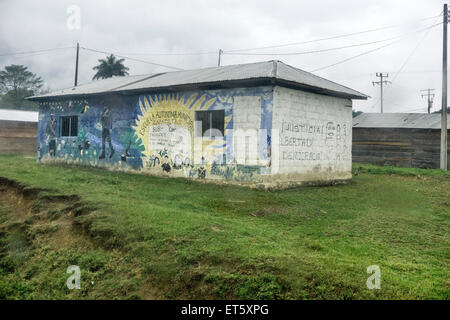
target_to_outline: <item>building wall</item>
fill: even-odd
[[[36,122],[13,121],[5,120],[0,120],[0,154],[20,154],[35,155],[37,148],[37,131],[38,123]]]
[[[60,162],[103,167],[119,170],[135,170],[163,176],[182,177],[240,183],[260,187],[281,187],[312,182],[326,182],[351,178],[351,100],[331,97],[278,87],[263,87],[227,89],[139,95],[134,96],[106,95],[101,97],[46,103],[41,103],[39,119],[39,159],[44,162]],[[195,111],[225,110],[224,137],[208,138],[199,136],[200,129],[195,121]],[[52,113],[58,120],[60,116],[78,115],[78,137],[55,137],[56,155],[48,153],[52,140],[48,133],[49,119]],[[107,108],[110,113],[111,129],[101,116]],[[110,136],[112,149],[108,143]]]
[[[276,86],[274,90],[272,165],[272,172],[275,178],[294,182],[342,180],[351,178],[352,110],[352,100],[320,95]]]
[[[145,94],[133,96],[107,95],[101,97],[45,103],[41,103],[39,118],[39,159],[44,162],[61,162],[103,167],[122,170],[136,170],[158,175],[255,183],[262,180],[271,156],[266,145],[270,138],[270,131],[272,123],[272,109],[273,87],[264,87],[228,89],[154,94]],[[224,137],[212,138],[197,138],[198,128],[195,123],[195,111],[225,110]],[[264,134],[257,142],[258,148],[257,154],[246,153],[258,159],[256,163],[243,162],[236,157],[235,147],[249,148],[245,146],[246,139],[236,139],[233,128],[244,128],[249,121],[263,130]],[[59,137],[55,138],[56,152],[53,157],[49,152],[51,140],[47,130],[51,113],[58,120],[60,116],[71,115],[78,115],[78,137]],[[107,107],[110,111],[112,126],[104,136],[105,126],[102,122],[102,114]],[[105,148],[105,157],[101,158],[103,144]],[[108,135],[111,139],[112,150],[108,142]]]
[[[402,167],[433,168],[440,168],[440,130],[424,129],[390,128],[353,128],[353,162],[381,165],[390,165]],[[450,155],[450,140],[448,145],[449,157]],[[450,158],[447,167],[450,168]]]

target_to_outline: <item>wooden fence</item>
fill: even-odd
[[[36,122],[13,121],[7,120],[0,120],[0,154],[17,154],[36,155],[37,147],[37,133],[38,123]]]
[[[353,162],[365,163],[381,165],[390,165],[404,167],[431,168],[440,168],[440,130],[432,129],[381,128],[353,128],[353,139],[352,148]],[[447,165],[450,169],[450,152],[448,152],[449,158]],[[448,151],[450,151],[450,142],[449,140]]]

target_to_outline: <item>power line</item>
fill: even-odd
[[[400,73],[401,73],[414,54],[430,32],[431,28],[429,28],[416,44],[416,45],[407,57],[397,72],[395,73],[391,83],[395,81]],[[431,101],[430,99],[430,92],[428,92],[429,96],[428,97],[428,113],[430,113],[431,107],[433,102],[431,97]],[[434,22],[436,23],[443,13],[442,11],[441,13]],[[389,92],[389,90],[386,91]]]
[[[311,40],[290,43],[260,47],[249,48],[245,49],[241,49],[223,50],[222,53],[231,55],[232,54],[238,55],[238,52],[245,51],[264,50],[262,49],[278,48],[297,45],[312,43],[323,41],[336,39],[358,35],[368,33],[395,28],[405,24],[396,24],[398,25],[393,25],[372,29],[362,31],[327,37]],[[177,56],[200,55],[204,55],[217,54],[217,49],[216,51],[211,50],[211,51],[192,52],[176,53],[120,53],[118,54],[131,55],[137,55],[160,56]],[[416,20],[419,21],[423,21],[435,18],[440,16],[435,16]],[[278,55],[276,54],[265,54],[261,53],[261,55]],[[379,41],[388,41],[388,39]],[[330,51],[329,49],[324,51]]]
[[[324,49],[320,49],[311,51],[300,52],[286,53],[256,53],[236,52],[239,51],[247,51],[245,50],[237,50],[225,51],[221,50],[221,54],[234,55],[298,55],[315,53],[331,51],[360,46],[374,44],[389,41],[400,37],[395,37],[374,41],[343,46]],[[217,54],[217,51],[206,51],[202,52],[197,52],[175,53],[123,53],[119,52],[118,54],[129,55],[136,55],[159,56],[179,56],[198,55],[202,55]],[[313,40],[311,41],[307,41],[304,43],[314,42],[317,40]],[[280,47],[278,46],[272,46],[275,47]],[[282,45],[280,46],[286,46]]]
[[[46,49],[31,51],[24,51],[20,52],[8,53],[0,54],[0,56],[10,56],[17,55],[30,54],[47,52],[52,51],[67,49],[71,49],[76,48],[73,46],[69,46],[67,47],[63,47]]]
[[[389,29],[398,27],[405,24],[397,24],[388,26],[351,33],[316,39],[312,40],[297,42],[261,47],[242,49],[224,50],[223,54],[231,54],[235,52],[260,50],[264,49],[284,47],[311,43],[342,38]],[[199,55],[217,54],[217,50],[211,51],[190,52],[176,53],[171,52],[163,53],[123,53],[119,52],[115,56],[124,55],[137,55],[160,56],[176,56]],[[0,56],[9,56],[27,54],[39,53],[43,52],[75,48],[75,46],[68,46],[66,47],[52,48],[48,49],[29,51],[25,51],[0,54]],[[328,51],[342,49],[347,47],[358,46],[367,44],[357,44],[348,46],[326,49],[323,51]],[[440,16],[434,16],[417,20],[415,21],[423,21],[435,18]],[[322,52],[320,49],[315,51],[300,53],[292,53],[295,54],[302,54],[318,52]],[[379,40],[379,42],[388,41],[388,39],[383,40]],[[278,55],[276,54],[266,54],[269,55]],[[128,57],[129,60],[133,59]],[[376,43],[377,41],[372,42]]]
[[[118,52],[118,54],[127,55],[146,56],[184,56],[203,55],[208,55],[217,54],[217,49],[216,51],[212,51],[194,52],[188,52],[174,53],[170,52],[164,53],[136,53],[122,52]]]
[[[394,44],[399,42],[403,39],[399,39],[397,40],[389,43],[379,47],[366,51],[354,56],[345,59],[329,65],[312,70],[309,72],[315,72],[319,71],[338,65],[354,59],[364,55],[370,54],[371,53],[377,51]],[[430,29],[439,25],[443,23],[438,23],[424,29],[416,31],[417,32],[415,33],[424,31]]]
[[[407,58],[402,65],[399,70],[395,73],[393,78],[392,81],[393,82],[395,81],[399,73],[401,72],[420,45],[422,43],[429,33],[431,29],[431,28],[427,30],[427,31],[419,41],[412,51],[410,53]],[[435,22],[435,24],[442,14],[442,12],[437,18]]]
[[[286,43],[287,44],[274,45],[259,47],[250,48],[244,49],[224,50],[224,54],[225,53],[229,54],[233,52],[246,51],[250,51],[267,49],[278,48],[297,45],[305,44],[323,41],[336,39],[353,36],[368,33],[389,29],[396,28],[405,24],[398,24],[394,25],[387,26],[356,32],[333,36],[298,42]],[[435,18],[441,15],[420,19],[417,21],[423,21]]]
[[[280,56],[297,55],[301,55],[308,54],[325,52],[339,50],[349,48],[369,45],[384,42],[389,41],[403,37],[401,36],[397,36],[399,37],[395,37],[374,41],[368,42],[349,45],[337,47],[307,51],[300,52],[284,53],[231,53],[223,52],[223,54],[232,55],[276,55]]]
[[[373,101],[375,101],[373,105],[369,108],[369,111],[373,109],[376,105],[379,99],[380,101],[380,98],[378,97],[373,99],[375,100]]]
[[[148,61],[137,59],[121,55],[116,54],[109,52],[83,47],[80,46],[80,48],[88,51],[105,54],[110,55],[112,54],[118,57],[130,60],[144,63],[157,66],[163,67],[171,69],[180,71],[183,70],[183,69],[176,67],[166,65]]]
[[[311,73],[319,71],[338,65],[354,59],[359,57],[382,49],[386,47],[394,44],[400,41],[398,40],[387,44],[370,50],[351,57],[345,59],[329,65],[322,67],[309,71]]]
[[[392,85],[397,86],[401,88],[402,88],[413,91],[417,91],[419,89],[410,87],[409,86],[401,85],[397,83],[393,83],[391,82]]]

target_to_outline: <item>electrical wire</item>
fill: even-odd
[[[343,60],[341,60],[335,63],[325,66],[309,71],[310,72],[315,72],[330,68],[331,67],[341,64],[359,57],[366,55],[397,43],[403,40],[404,39],[398,39],[382,46],[366,51],[354,56],[352,56]],[[438,23],[423,29],[416,31],[416,33],[419,32],[425,31],[429,29],[433,28],[443,23]]]
[[[250,51],[267,49],[272,48],[278,48],[303,44],[313,43],[323,41],[336,39],[374,32],[398,27],[405,24],[398,24],[396,25],[392,25],[356,32],[311,40],[275,45],[243,49],[223,50],[222,54],[236,54],[242,51]],[[218,51],[210,51],[175,53],[171,52],[165,53],[120,53],[116,54],[117,56],[122,55],[137,55],[160,56],[177,56],[200,55],[218,54]],[[71,49],[76,48],[73,46],[66,47],[54,48],[40,50],[6,53],[0,54],[0,56],[9,56],[27,54],[38,53],[42,52],[66,49]],[[323,51],[329,51],[341,49],[347,47],[358,46],[357,44],[348,46],[326,49]],[[424,21],[438,17],[441,15],[420,19],[415,21]],[[323,52],[321,50],[302,53],[292,53],[295,54],[302,54],[319,52]],[[261,53],[261,55],[280,55],[278,54],[265,54]],[[379,41],[389,41],[387,39]],[[285,56],[290,54],[281,54]],[[359,44],[363,46],[367,44]]]
[[[371,53],[377,51],[394,44],[400,41],[398,40],[387,44],[370,50],[351,57],[345,59],[329,65],[325,66],[309,71],[310,72],[312,73],[317,72],[322,70],[327,69],[346,62],[357,58]]]
[[[170,69],[176,70],[178,71],[183,70],[183,69],[176,67],[166,65],[148,61],[139,59],[137,59],[121,55],[116,54],[109,52],[93,49],[80,46],[80,48],[88,51],[105,54],[110,55],[112,54],[118,57],[130,60],[144,63],[157,66],[164,67]]]
[[[303,44],[313,43],[323,41],[336,39],[358,35],[368,33],[394,28],[404,25],[405,24],[396,24],[398,25],[393,25],[351,33],[316,39],[312,40],[291,43],[261,47],[252,48],[244,49],[222,50],[222,54],[235,55],[244,55],[244,53],[237,53],[243,51],[250,51],[291,46]],[[182,56],[203,55],[218,54],[217,49],[216,51],[210,50],[210,51],[175,53],[171,52],[163,53],[140,53],[122,52],[118,52],[118,54],[123,55],[156,56]],[[351,45],[349,46],[335,48],[327,49],[323,50],[325,51],[329,51],[341,49],[348,47],[359,46],[357,45]],[[298,53],[290,53],[280,54],[283,55],[305,54],[309,53],[322,52],[322,51],[310,51],[312,52]],[[265,53],[256,54],[246,53],[246,55],[281,55],[276,53],[271,54]],[[419,21],[423,21],[431,19],[438,17],[439,16],[435,16],[416,20]],[[375,41],[373,43],[388,41],[388,39],[383,40]],[[366,43],[371,45],[372,43]],[[365,44],[359,44],[362,45],[367,45]]]
[[[410,59],[414,54],[418,48],[430,32],[431,28],[427,30],[427,31],[423,36],[418,42],[417,44],[408,56],[400,68],[394,75],[391,82],[394,82],[396,79],[398,75],[403,69],[409,61]],[[442,13],[436,18],[439,19],[442,14]],[[435,25],[437,21],[436,19],[435,23]],[[441,22],[440,24],[442,24]]]
[[[398,85],[395,81],[400,73],[402,72],[404,68],[410,60],[411,58],[425,39],[429,33],[431,29],[430,27],[425,33],[422,38],[420,38],[416,45],[407,57],[404,62],[396,73],[395,73],[393,79],[392,77],[391,85],[393,84]],[[437,18],[435,21],[435,24],[441,16],[442,16],[443,12],[441,12],[441,13]],[[389,87],[387,87],[386,94],[387,95],[389,91],[390,93]],[[416,111],[414,110],[409,110],[412,111]]]
[[[329,51],[347,48],[362,45],[366,45],[379,42],[387,41],[390,39],[386,39],[357,45],[352,45],[328,49],[297,53],[243,53],[240,51],[250,51],[267,49],[274,48],[278,48],[312,43],[336,39],[369,33],[398,27],[405,24],[396,24],[398,25],[393,25],[372,29],[356,32],[333,36],[311,40],[275,45],[261,47],[257,47],[244,49],[222,50],[222,54],[231,55],[295,55],[312,53]],[[125,55],[137,55],[160,56],[179,56],[198,55],[202,55],[217,54],[219,51],[206,51],[202,52],[196,52],[174,53],[119,53]],[[423,21],[436,18],[440,16],[435,16],[416,20],[419,21]]]
[[[260,50],[267,49],[278,48],[297,45],[305,44],[323,41],[331,40],[358,35],[389,29],[396,28],[405,24],[399,24],[387,26],[356,32],[328,37],[320,38],[312,40],[288,43],[284,44],[267,46],[250,48],[244,49],[224,50],[223,53],[225,54],[229,54],[233,52],[248,51]],[[423,21],[433,19],[440,16],[436,16],[420,19],[416,21]]]
[[[393,40],[403,37],[404,36],[397,36],[399,37],[395,37],[374,41],[361,43],[343,46],[316,50],[300,52],[282,53],[225,53],[223,54],[234,55],[272,55],[283,56],[298,55],[302,55],[316,53],[326,52],[344,49],[349,48],[369,45]]]
[[[0,54],[0,56],[10,56],[17,55],[30,54],[47,52],[51,51],[67,49],[71,49],[76,48],[73,46],[69,46],[67,47],[63,47],[46,49],[31,51],[24,51],[20,52],[8,53]]]
[[[205,55],[218,54],[218,51],[206,51],[202,52],[188,52],[174,53],[170,52],[164,53],[136,53],[118,52],[118,54],[125,55],[145,56],[186,56]]]

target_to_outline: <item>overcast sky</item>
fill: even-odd
[[[434,111],[441,107],[442,24],[427,30],[421,30],[442,21],[441,13],[444,1],[436,0],[335,0],[296,1],[248,0],[227,1],[205,0],[173,1],[169,0],[87,1],[40,1],[0,0],[0,69],[11,64],[23,64],[43,78],[52,90],[73,86],[76,50],[71,48],[39,53],[6,56],[2,54],[75,46],[77,42],[83,47],[120,54],[143,60],[185,69],[208,67],[217,65],[219,47],[225,51],[301,42],[390,26],[394,27],[353,36],[284,47],[247,51],[249,53],[295,53],[366,43],[398,37],[398,42],[376,51],[314,73],[367,94],[373,97],[367,101],[354,101],[354,109],[369,112],[379,112],[379,87],[371,84],[376,80],[375,72],[389,73],[390,84],[385,89],[385,112],[426,112],[427,103],[420,90],[430,88],[436,89]],[[222,55],[222,65],[227,65],[276,59],[306,71],[314,70],[380,47],[396,40],[319,53],[296,55]],[[104,54],[80,50],[79,83],[90,82],[94,74],[92,68]],[[126,60],[131,75],[171,71],[167,68]],[[80,8],[80,29],[69,28],[67,21],[72,27],[74,14],[68,14],[67,10],[73,4]],[[179,53],[194,53],[214,52],[200,55],[175,55]]]

